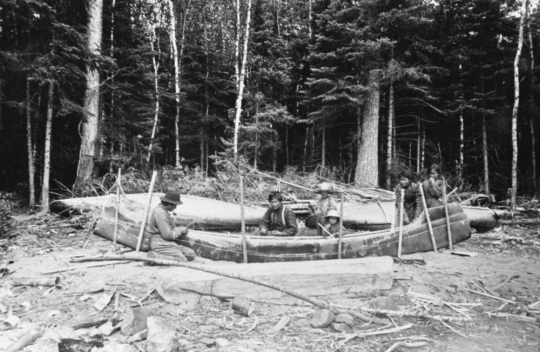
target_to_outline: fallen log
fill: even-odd
[[[117,255],[107,255],[100,258],[93,257],[89,258],[80,258],[72,259],[73,262],[100,261],[120,261],[129,260],[153,263],[159,265],[164,265],[181,267],[201,271],[208,273],[243,281],[268,288],[300,299],[320,308],[331,310],[335,314],[348,313],[361,320],[384,325],[389,324],[388,320],[371,317],[355,311],[344,309],[338,309],[325,302],[306,295],[320,292],[313,290],[313,281],[310,290],[298,291],[282,286],[283,280],[275,280],[273,284],[264,280],[274,277],[278,274],[270,275],[262,275],[258,278],[245,276],[237,272],[245,272],[256,266],[262,267],[267,266],[270,268],[275,265],[283,264],[286,266],[281,266],[281,274],[289,273],[293,267],[297,267],[297,271],[301,272],[303,267],[304,271],[319,272],[324,272],[326,268],[332,268],[331,262],[340,263],[353,272],[353,275],[349,275],[351,280],[346,286],[346,288],[359,287],[363,284],[369,284],[358,277],[358,270],[354,267],[359,267],[362,260],[371,264],[366,266],[373,270],[381,272],[388,272],[388,269],[383,270],[379,269],[383,266],[389,269],[390,276],[393,271],[393,260],[389,257],[381,257],[367,258],[355,260],[353,259],[345,261],[341,260],[325,261],[301,262],[254,264],[235,266],[236,272],[225,272],[206,267],[199,265],[182,262],[144,257],[133,257]],[[322,281],[320,275],[317,280],[318,284],[318,289],[327,288],[332,292],[332,286],[340,286],[339,279],[332,284],[326,281]],[[298,281],[302,275],[289,275],[289,280],[287,283]],[[322,264],[317,269],[309,268],[312,264],[318,264]],[[340,276],[334,274],[327,276],[327,279]],[[192,281],[188,284],[192,285],[196,281]],[[239,291],[245,294],[245,289]],[[235,286],[239,286],[237,281]],[[211,289],[216,290],[215,286]]]
[[[11,280],[13,286],[55,286],[59,285],[60,281],[60,277],[38,277],[34,278],[15,278]]]

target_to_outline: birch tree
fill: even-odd
[[[533,189],[536,193],[537,186],[537,182],[536,177],[537,173],[536,168],[536,151],[535,128],[535,114],[536,112],[534,98],[534,87],[535,83],[534,68],[535,61],[534,60],[534,48],[532,32],[531,27],[531,18],[530,13],[533,11],[529,8],[531,4],[529,2],[527,13],[528,11],[528,16],[527,26],[529,46],[530,62],[529,70],[530,74],[529,102],[529,123],[531,143],[531,174]]]
[[[30,87],[31,81],[29,77],[27,77],[26,84],[26,113],[27,135],[27,145],[28,163],[29,185],[29,206],[34,208],[35,204],[35,185],[34,181],[35,173],[35,163],[33,150],[34,150],[32,139],[32,131],[31,110],[31,106]]]
[[[251,0],[248,0],[247,5],[247,10],[245,26],[244,37],[244,41],[243,54],[241,66],[239,75],[238,88],[238,93],[236,101],[236,112],[235,116],[234,137],[233,146],[234,158],[235,163],[238,158],[238,139],[240,124],[240,120],[242,109],[242,102],[244,85],[244,81],[246,69],[247,61],[248,50],[249,40],[249,33],[251,14]],[[238,5],[237,7],[237,11],[241,11]],[[239,38],[237,35],[237,41]]]
[[[43,170],[42,189],[41,198],[41,211],[44,213],[49,212],[49,188],[51,149],[52,120],[53,118],[53,102],[54,82],[49,80],[49,86],[47,98],[47,118],[45,134],[45,144],[44,151]]]
[[[74,189],[82,189],[87,182],[92,179],[94,168],[94,160],[96,156],[96,147],[98,135],[99,123],[100,74],[98,69],[90,63],[86,64],[86,85],[84,101],[84,108],[86,113],[82,123],[82,130],[81,143],[77,176]],[[103,0],[88,0],[87,6],[88,12],[87,34],[88,40],[87,45],[90,52],[96,56],[100,55],[102,35],[102,18]]]
[[[527,6],[528,0],[523,0],[522,2],[521,15],[519,27],[519,32],[518,45],[514,62],[514,104],[512,114],[512,164],[511,181],[512,185],[511,206],[516,207],[517,185],[517,173],[518,151],[518,144],[517,137],[518,139],[517,124],[518,114],[520,94],[519,65],[520,58],[523,45],[524,32],[524,28],[527,15]]]

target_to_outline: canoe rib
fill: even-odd
[[[338,255],[338,243],[336,239],[326,239],[319,237],[266,237],[248,236],[247,242],[248,262],[267,262],[336,259]],[[243,262],[241,235],[190,230],[184,241],[179,242],[192,248],[199,256],[214,260],[221,260]],[[389,230],[372,233],[355,233],[344,236],[342,258],[360,258],[370,256],[397,256],[397,235]],[[141,222],[139,209],[143,206],[134,202],[130,204],[121,204],[120,211],[117,242],[135,249],[138,231]],[[427,226],[424,219],[420,219],[404,228],[402,254],[408,254],[433,250]],[[449,208],[453,243],[458,243],[469,238],[471,234],[471,230],[467,216],[459,205],[453,203]],[[442,207],[429,209],[430,216],[438,249],[448,246],[444,214]],[[105,206],[101,220],[100,218],[93,233],[108,240],[112,240],[114,229],[114,208]],[[149,239],[146,235],[141,246],[143,251],[149,251]]]

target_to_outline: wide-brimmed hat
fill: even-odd
[[[334,209],[330,209],[325,217],[325,219],[327,219],[331,217],[334,217],[339,219],[340,217],[340,215],[338,211]]]
[[[180,198],[180,192],[176,191],[168,191],[163,197],[159,197],[162,202],[166,202],[172,204],[179,205],[183,204],[183,203]]]
[[[316,189],[315,192],[316,193],[325,192],[329,192],[329,193],[333,192],[333,188],[331,184],[326,182],[321,182],[323,183],[318,184]]]

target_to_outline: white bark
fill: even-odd
[[[150,138],[148,150],[147,161],[149,164],[153,151],[153,143],[157,129],[158,124],[159,120],[160,106],[160,100],[158,76],[159,72],[159,52],[157,55],[157,61],[155,53],[152,56],[152,60],[154,72],[154,95],[155,103],[154,118],[152,130]],[[154,52],[155,51],[154,42],[156,38],[156,34],[155,25],[151,23],[151,37],[150,41],[151,47],[151,51]],[[159,44],[158,49],[159,51]]]
[[[77,175],[75,186],[76,190],[81,188],[93,177],[94,161],[96,154],[96,145],[98,136],[99,122],[100,73],[96,68],[88,64],[86,68],[86,85],[84,103],[84,108],[86,112],[86,117],[82,124],[82,136]],[[100,55],[102,34],[102,16],[103,0],[88,0],[88,24],[87,28],[88,40],[87,44],[89,51],[96,55]]]
[[[181,83],[181,65],[180,60],[182,59],[185,39],[185,31],[191,0],[188,0],[183,13],[180,42],[180,50],[178,47],[176,36],[176,28],[177,24],[173,1],[172,0],[168,0],[168,4],[170,17],[170,24],[169,35],[171,44],[174,66],[175,70],[174,75],[176,112],[175,117],[175,166],[180,168],[180,132],[179,128],[180,120]]]
[[[418,118],[417,124],[417,128],[418,132],[417,137],[417,163],[416,172],[418,175],[421,171],[421,152],[422,146],[421,148],[422,140],[421,123],[419,119]]]
[[[489,175],[488,149],[487,138],[487,130],[485,114],[484,112],[482,115],[482,146],[483,156],[484,178],[484,193],[488,195],[490,194]]]
[[[233,145],[234,149],[234,161],[236,162],[238,158],[238,139],[240,123],[240,119],[242,110],[242,103],[244,84],[244,80],[247,63],[247,59],[249,39],[249,32],[251,16],[251,0],[248,0],[247,7],[247,11],[245,27],[244,40],[243,56],[238,85],[238,93],[236,103],[236,114],[235,118],[234,139]]]
[[[326,129],[325,122],[323,119],[322,124],[322,139],[321,164],[322,168],[325,168],[326,164],[326,157],[325,159],[326,151]]]
[[[394,78],[390,77],[389,92],[389,103],[388,120],[387,143],[387,149],[386,172],[386,185],[387,189],[392,190],[391,177],[392,162],[393,146],[393,131],[394,127],[393,123],[394,119],[394,92],[393,79]]]
[[[43,165],[43,179],[41,199],[41,212],[49,212],[49,189],[50,167],[51,141],[52,128],[53,110],[53,94],[54,84],[52,80],[49,83],[48,97],[47,108],[47,118],[45,136],[44,158]]]
[[[529,103],[530,107],[529,120],[530,124],[531,146],[531,167],[532,171],[531,173],[533,188],[533,190],[536,194],[537,183],[536,176],[537,178],[536,165],[536,147],[534,122],[536,109],[535,110],[534,93],[535,78],[534,73],[534,48],[531,28],[529,16],[527,16],[529,21],[527,21],[528,33],[529,44],[530,62],[530,90]],[[529,9],[526,11],[529,12]]]
[[[35,173],[35,168],[34,170],[35,163],[33,150],[32,133],[31,110],[30,85],[30,80],[27,76],[26,85],[26,111],[27,133],[27,145],[28,161],[29,183],[29,206],[34,208],[35,204],[35,185],[34,181]]]
[[[517,164],[518,160],[517,123],[519,104],[520,92],[519,69],[519,62],[523,45],[524,27],[526,18],[527,0],[523,0],[522,3],[521,16],[519,28],[519,36],[518,45],[514,62],[514,103],[512,115],[512,149],[513,153],[512,162],[512,170],[511,177],[512,185],[511,206],[516,207],[517,185]]]

